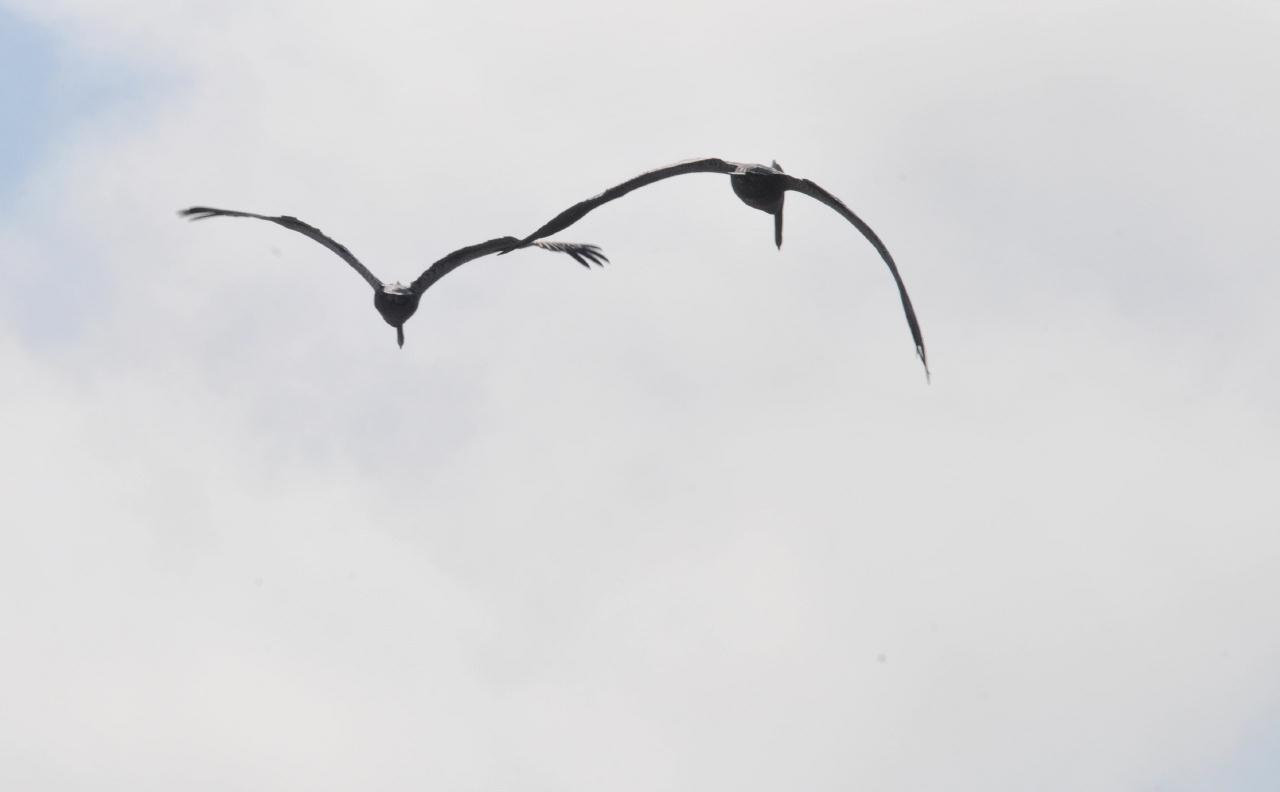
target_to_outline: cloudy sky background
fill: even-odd
[[[1280,787],[1280,390],[1276,205],[1280,10],[1274,2],[1013,3],[655,2],[624,7],[582,0],[474,5],[314,1],[0,0],[0,786],[6,789],[911,790],[1273,790]],[[429,291],[400,351],[360,280],[321,246],[265,222],[180,222],[174,211],[194,203],[300,216],[342,240],[383,279],[409,280],[442,253],[478,240],[530,231],[565,206],[641,170],[695,155],[780,163],[849,202],[894,250],[919,311],[935,376],[925,385],[889,276],[873,250],[835,213],[800,196],[789,200],[785,248],[773,249],[769,218],[738,203],[723,176],[690,176],[653,186],[594,214],[559,237],[601,244],[615,263],[587,274],[566,258],[535,251],[468,264]]]

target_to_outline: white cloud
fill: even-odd
[[[618,10],[582,2],[421,10],[393,3],[160,4],[10,2],[89,58],[124,60],[155,89],[77,131],[39,171],[0,233],[0,397],[2,708],[0,786],[31,789],[134,788],[778,789],[1143,789],[1216,772],[1278,704],[1276,478],[1274,236],[1268,216],[1275,64],[1264,9],[1237,3],[1208,21],[1192,5],[1022,7],[654,5]],[[701,154],[780,162],[848,200],[889,242],[918,306],[937,376],[925,386],[887,273],[856,232],[818,204],[789,201],[785,248],[773,250],[768,218],[740,206],[720,177],[691,177],[650,187],[589,217],[563,236],[602,244],[615,263],[600,273],[533,251],[464,266],[429,292],[399,351],[359,280],[310,240],[252,221],[179,222],[174,210],[195,203],[300,215],[341,239],[383,277],[406,279],[454,246],[533,228],[557,210],[643,168]]]

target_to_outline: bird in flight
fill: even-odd
[[[422,294],[442,277],[463,264],[486,255],[532,246],[569,255],[582,266],[589,268],[591,264],[601,266],[609,260],[596,245],[536,240],[525,243],[510,236],[496,238],[456,250],[435,262],[410,284],[385,283],[372,274],[348,249],[316,228],[292,216],[271,216],[205,207],[192,207],[181,211],[179,215],[195,220],[221,216],[254,218],[269,221],[298,232],[318,242],[336,254],[357,272],[374,289],[374,306],[385,321],[396,329],[398,346],[404,346],[403,325],[417,310]]]
[[[519,246],[526,246],[568,227],[596,208],[643,186],[678,175],[701,172],[728,174],[734,194],[749,206],[774,216],[775,243],[780,249],[782,242],[783,208],[786,192],[793,191],[807,195],[829,206],[851,223],[873,246],[887,265],[896,283],[917,354],[929,376],[928,362],[922,335],[911,301],[897,267],[886,246],[868,225],[837,198],[810,180],[797,178],[786,174],[775,160],[771,166],[733,162],[715,158],[703,158],[684,161],[646,172],[610,188],[593,197],[573,205],[520,241]]]

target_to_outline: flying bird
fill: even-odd
[[[464,263],[493,253],[506,252],[522,247],[535,246],[545,250],[567,254],[584,267],[601,266],[608,260],[599,247],[587,244],[545,241],[532,241],[524,243],[510,236],[496,238],[456,250],[435,262],[410,284],[406,285],[399,282],[385,283],[372,274],[348,249],[316,228],[292,216],[273,216],[204,207],[192,207],[181,211],[179,215],[195,220],[221,216],[254,218],[269,221],[300,233],[318,242],[336,254],[357,272],[374,289],[374,306],[385,321],[396,329],[398,346],[404,346],[403,325],[417,310],[422,294],[441,278]]]
[[[837,198],[810,180],[797,178],[786,174],[775,160],[771,166],[732,162],[716,158],[704,158],[684,161],[649,171],[608,189],[596,196],[573,205],[520,241],[519,247],[536,244],[538,240],[567,228],[596,208],[643,186],[678,175],[701,172],[728,174],[733,192],[748,206],[773,215],[775,243],[780,250],[782,240],[784,199],[787,191],[795,191],[809,196],[825,204],[843,216],[872,244],[887,265],[896,283],[917,353],[929,377],[927,357],[921,331],[910,299],[897,267],[886,246],[868,225]]]

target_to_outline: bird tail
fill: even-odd
[[[404,337],[403,326],[401,325],[396,327],[397,337],[397,342],[399,347],[403,349],[404,341]]]

